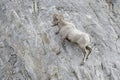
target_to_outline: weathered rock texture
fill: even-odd
[[[120,80],[120,0],[112,0],[113,5],[111,10],[105,0],[0,0],[0,80]],[[61,45],[61,39],[60,35],[55,35],[55,33],[58,28],[51,27],[52,14],[58,12],[64,15],[66,20],[74,23],[78,29],[90,34],[92,39],[92,53],[89,57],[88,61],[82,67],[80,64],[83,57],[82,52],[77,45],[66,41],[65,47],[61,47],[62,52],[58,55],[56,55]]]

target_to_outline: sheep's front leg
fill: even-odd
[[[64,46],[65,42],[65,38],[63,38],[61,42],[62,45],[60,46],[59,51],[55,54],[59,55],[62,51],[62,47]]]
[[[62,38],[62,42],[61,43],[63,47],[65,44],[65,39],[67,38]]]

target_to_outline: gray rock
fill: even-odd
[[[113,0],[113,7],[114,7],[112,11],[109,10],[108,5],[105,0],[0,0],[0,80],[120,80],[120,5],[120,0]],[[72,43],[66,41],[65,47],[61,47],[61,39],[60,35],[55,35],[55,33],[58,28],[56,26],[55,28],[51,27],[52,14],[56,13],[58,12],[64,15],[65,19],[70,21],[74,23],[78,29],[88,33],[91,35],[92,43],[91,45],[93,50],[88,59],[85,65],[80,65],[83,57],[81,49],[76,45]],[[61,52],[58,56],[57,54],[60,48]]]

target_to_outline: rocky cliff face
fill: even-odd
[[[112,0],[112,4],[110,4],[105,0],[0,0],[0,80],[120,80],[120,0]],[[66,41],[65,47],[61,47],[62,52],[58,55],[56,55],[61,45],[61,39],[60,35],[55,35],[55,33],[58,28],[51,27],[52,14],[58,12],[64,15],[65,19],[70,21],[74,23],[79,30],[86,32],[90,34],[92,39],[92,43],[91,45],[93,50],[87,62],[82,67],[80,64],[83,57],[82,52],[77,45]]]

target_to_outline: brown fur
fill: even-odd
[[[84,56],[82,64],[86,63],[85,62],[88,58],[88,57],[92,50],[88,45],[90,44],[90,38],[89,34],[88,34],[77,29],[76,28],[74,24],[64,20],[64,17],[60,14],[54,14],[53,17],[53,23],[52,21],[53,26],[57,25],[59,29],[56,33],[59,33],[61,35],[62,39],[62,43],[64,46],[64,42],[66,39],[70,41],[70,42],[77,43],[79,47],[80,47],[82,51]]]

